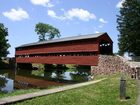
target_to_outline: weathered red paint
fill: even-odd
[[[70,64],[85,65],[98,65],[98,56],[51,56],[47,57],[36,57],[22,58],[16,58],[16,62],[21,63],[36,63],[51,64]]]
[[[27,48],[20,51],[16,51],[16,55],[29,54],[33,54],[37,53],[35,54],[42,53],[48,53],[63,52],[77,52],[86,51],[84,52],[89,51],[87,52],[92,51],[96,51],[100,50],[98,48],[98,44],[95,39],[90,39],[88,40],[73,41],[67,42],[56,43],[50,44],[46,44],[33,47],[35,46],[32,46]]]

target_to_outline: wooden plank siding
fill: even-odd
[[[16,55],[31,54],[36,54],[49,53],[64,52],[84,52],[82,51],[86,52],[87,50],[87,52],[91,51],[95,51],[95,52],[99,50],[98,44],[93,38],[92,40],[90,39],[88,40],[73,41],[69,42],[56,43],[54,44],[55,43],[51,44],[47,44],[36,46],[32,46],[25,49],[20,50],[18,51],[17,49],[16,54]]]
[[[98,56],[50,56],[46,57],[30,57],[20,58],[16,58],[16,62],[19,63],[35,63],[50,64],[70,64],[85,65],[98,65]]]

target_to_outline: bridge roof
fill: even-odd
[[[42,41],[37,42],[26,44],[24,44],[20,46],[16,47],[17,48],[25,47],[39,45],[52,43],[63,42],[69,41],[80,40],[86,39],[97,38],[105,34],[108,34],[104,32],[102,33],[91,34],[85,35],[81,35],[69,37],[57,39]]]

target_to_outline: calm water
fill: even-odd
[[[23,89],[38,88],[42,89],[47,88],[51,86],[53,86],[69,84],[77,83],[87,81],[90,79],[90,70],[84,69],[77,70],[73,69],[53,69],[51,70],[0,70],[0,91],[7,92],[9,92],[13,91],[17,89]]]

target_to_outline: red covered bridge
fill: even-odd
[[[111,39],[108,35],[107,33],[96,33],[98,34],[81,35],[72,37],[57,39],[52,40],[44,41],[33,43],[22,45],[18,47],[16,47],[16,63],[34,63],[53,64],[67,64],[86,65],[94,65],[94,66],[98,65],[98,55],[101,54],[112,54],[113,47],[113,43]]]

